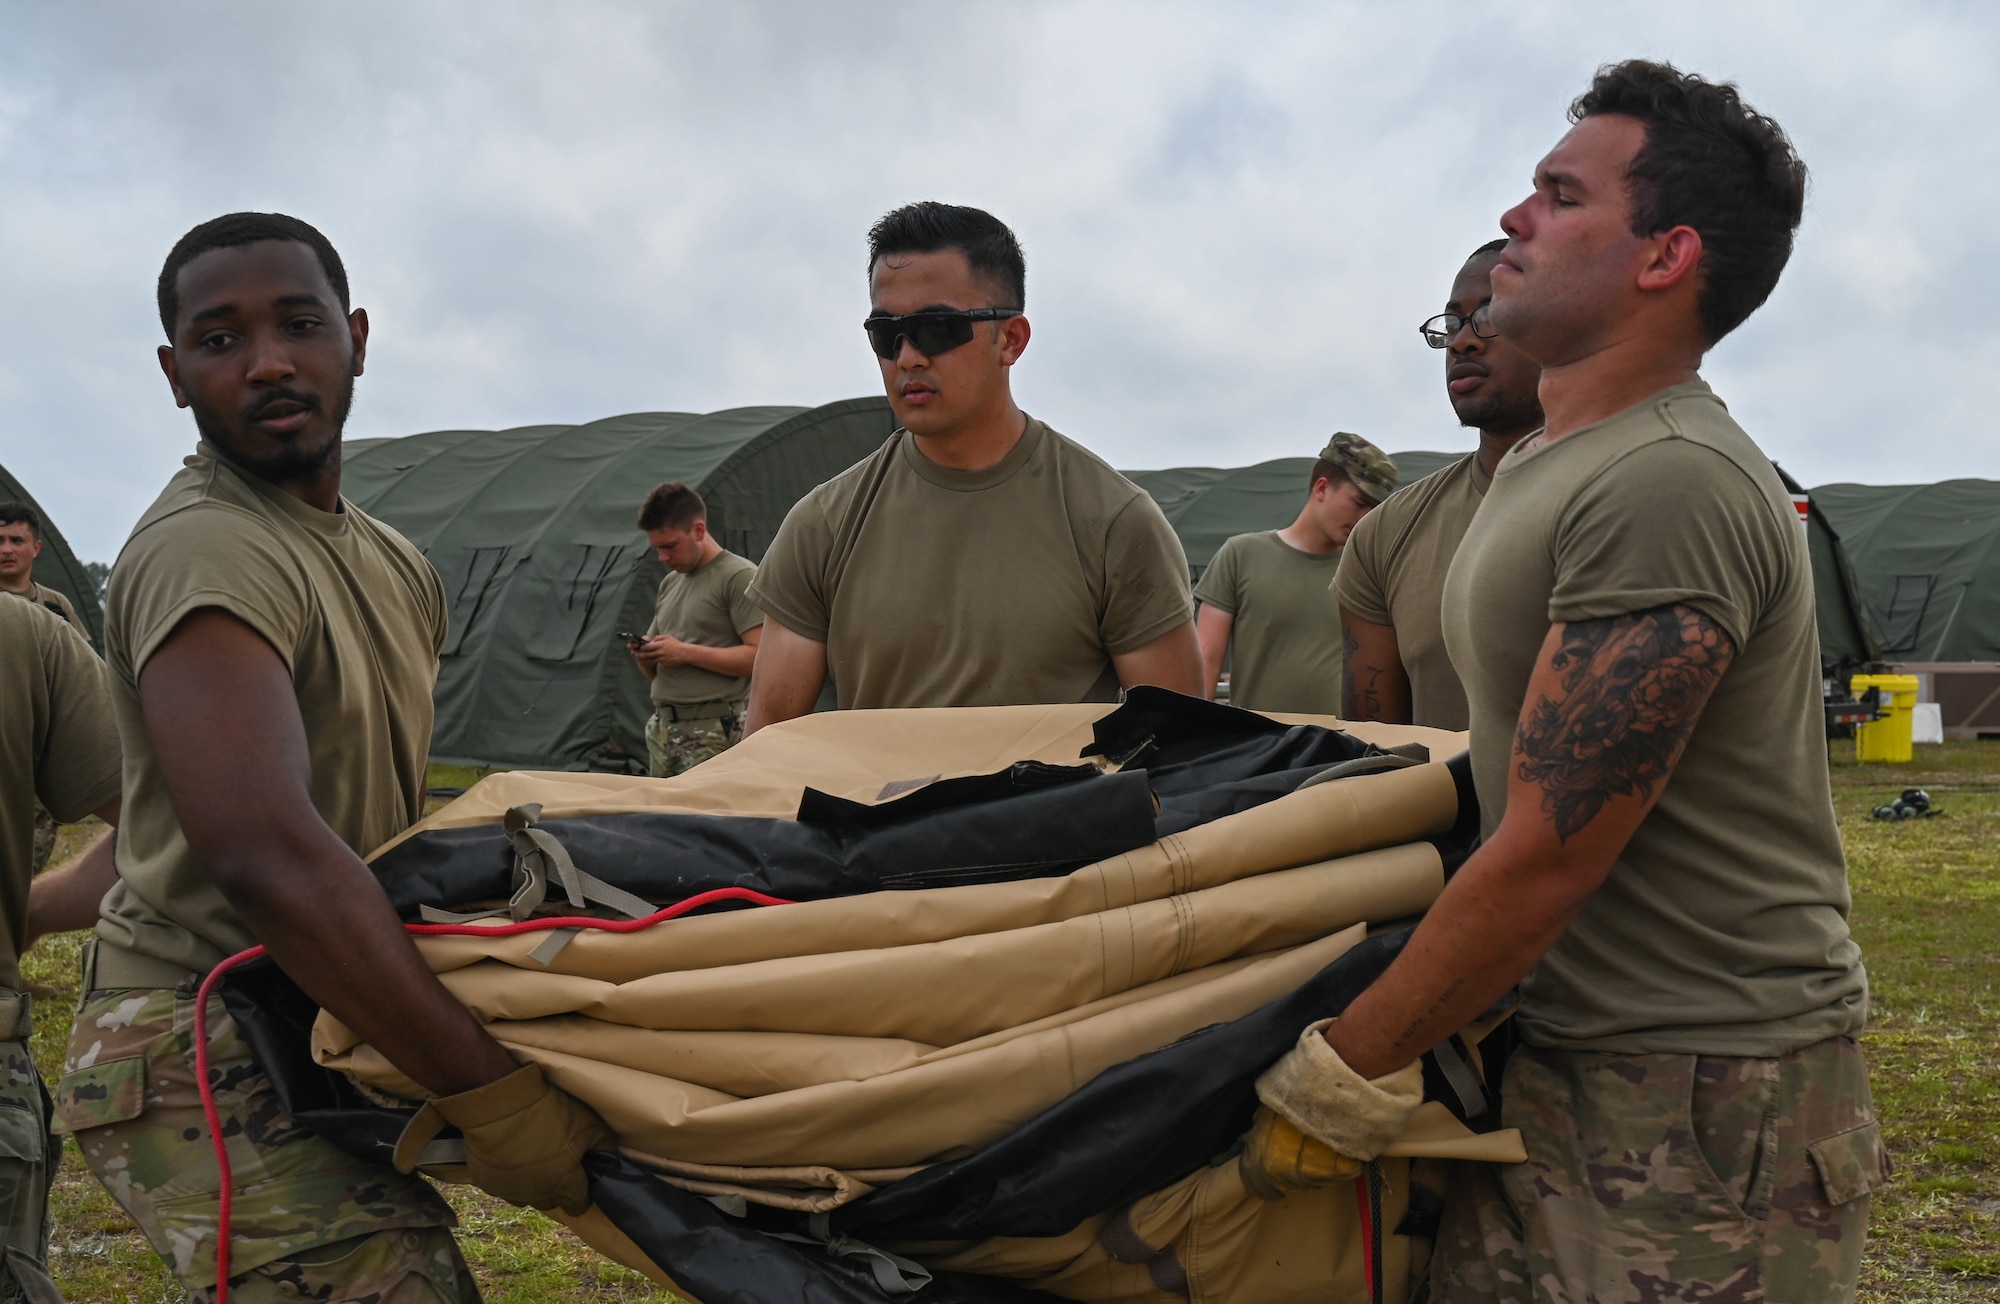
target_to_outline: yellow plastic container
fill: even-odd
[[[1888,704],[1888,712],[1880,720],[1856,727],[1856,759],[1867,762],[1909,763],[1913,756],[1913,716],[1921,681],[1915,675],[1855,675],[1849,687],[1858,696],[1871,688],[1880,689]]]

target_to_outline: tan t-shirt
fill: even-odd
[[[19,989],[18,958],[25,938],[27,898],[32,877],[35,809],[38,800],[61,822],[78,821],[119,794],[120,747],[101,662],[79,636],[52,612],[33,603],[0,600],[0,988]]]
[[[176,819],[141,714],[137,680],[147,661],[186,616],[199,609],[220,608],[251,626],[272,645],[291,673],[310,751],[313,805],[338,838],[363,855],[401,831],[421,815],[433,714],[432,694],[446,610],[436,571],[407,539],[343,501],[340,513],[324,513],[234,467],[203,443],[135,526],[111,573],[105,631],[112,695],[124,748],[124,806],[117,851],[119,879],[103,903],[97,935],[121,947],[201,971],[257,941],[187,845]]]
[[[1532,1044],[1599,1051],[1774,1056],[1863,1026],[1867,980],[1847,923],[1850,900],[1826,763],[1812,578],[1803,535],[1777,472],[1703,382],[1670,387],[1632,408],[1550,444],[1505,456],[1449,573],[1444,600],[1446,638],[1470,699],[1472,763],[1487,833],[1503,816],[1511,749],[1528,681],[1551,623],[1614,617],[1680,603],[1701,611],[1725,630],[1737,648],[1664,790],[1597,892],[1522,985],[1521,1033]]]
[[[1334,589],[1339,605],[1358,618],[1395,629],[1399,657],[1410,684],[1412,724],[1457,731],[1467,728],[1468,716],[1465,691],[1445,646],[1442,609],[1444,582],[1453,558],[1491,482],[1474,453],[1397,491],[1357,523],[1346,545]]]
[[[766,614],[796,633],[827,644],[829,668],[842,709],[1115,701],[1119,688],[1110,656],[1135,650],[1192,619],[1186,556],[1154,500],[1083,447],[1031,418],[1020,441],[998,465],[975,473],[942,468],[919,453],[907,431],[897,430],[878,452],[808,494],[789,513],[758,571],[750,596]]]
[[[89,632],[67,596],[56,589],[32,581],[25,592],[13,594],[36,605],[44,607],[60,617],[77,633],[82,637],[87,645],[91,642]],[[11,589],[0,592],[12,593]]]
[[[661,582],[648,635],[667,634],[688,643],[718,648],[740,646],[743,634],[762,625],[764,617],[747,594],[757,568],[754,563],[726,550],[688,574],[670,571]],[[650,684],[651,700],[656,706],[743,700],[748,695],[749,677],[732,678],[695,665],[660,666]]]
[[[1229,702],[1250,710],[1339,715],[1342,666],[1338,609],[1328,587],[1340,564],[1340,553],[1312,554],[1293,548],[1275,530],[1229,537],[1215,555],[1195,591],[1196,599],[1232,616]]]

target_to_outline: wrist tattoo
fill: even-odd
[[[1550,664],[1560,677],[1562,696],[1541,698],[1519,723],[1514,744],[1519,778],[1542,787],[1542,806],[1562,843],[1588,825],[1612,798],[1628,796],[1649,800],[1671,771],[1715,685],[1734,654],[1733,642],[1721,627],[1698,610],[1679,605],[1619,617],[1566,623]]]

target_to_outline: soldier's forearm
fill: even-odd
[[[518,1065],[425,965],[368,868],[322,824],[316,829],[266,827],[245,841],[259,848],[254,855],[224,854],[211,861],[217,883],[270,955],[309,996],[418,1083],[441,1096],[468,1091],[512,1072]]]
[[[30,889],[26,929],[29,940],[51,933],[74,931],[94,927],[102,899],[116,881],[115,832],[107,833],[70,864],[35,878]]]
[[[733,678],[742,678],[751,675],[756,655],[756,647],[741,645],[723,648],[691,644],[684,644],[683,663]]]

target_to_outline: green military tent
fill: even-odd
[[[1956,479],[1928,485],[1874,486],[1832,483],[1811,490],[1812,501],[1836,529],[1850,559],[1863,611],[1879,639],[1879,659],[1915,662],[2000,661],[2000,482],[1981,479]]]
[[[34,566],[33,580],[60,592],[70,600],[100,650],[102,646],[102,612],[95,585],[47,513],[21,483],[0,465],[0,501],[20,501],[33,509],[42,522],[43,549]]]
[[[1282,458],[1234,469],[1191,467],[1123,472],[1158,502],[1181,541],[1193,574],[1198,579],[1222,544],[1231,535],[1282,528],[1295,520],[1306,495],[1314,458]],[[1418,452],[1390,454],[1405,485],[1457,460],[1463,453]]]
[[[816,407],[747,407],[705,414],[643,412],[577,425],[539,425],[496,431],[448,430],[391,439],[351,441],[344,450],[343,486],[350,500],[408,536],[435,564],[444,582],[450,626],[441,658],[432,753],[439,759],[536,768],[643,770],[647,685],[617,634],[646,628],[663,571],[634,522],[639,504],[656,483],[676,479],[697,489],[709,504],[711,528],[726,548],[759,560],[787,512],[805,492],[878,448],[895,426],[885,399],[868,397]]]

